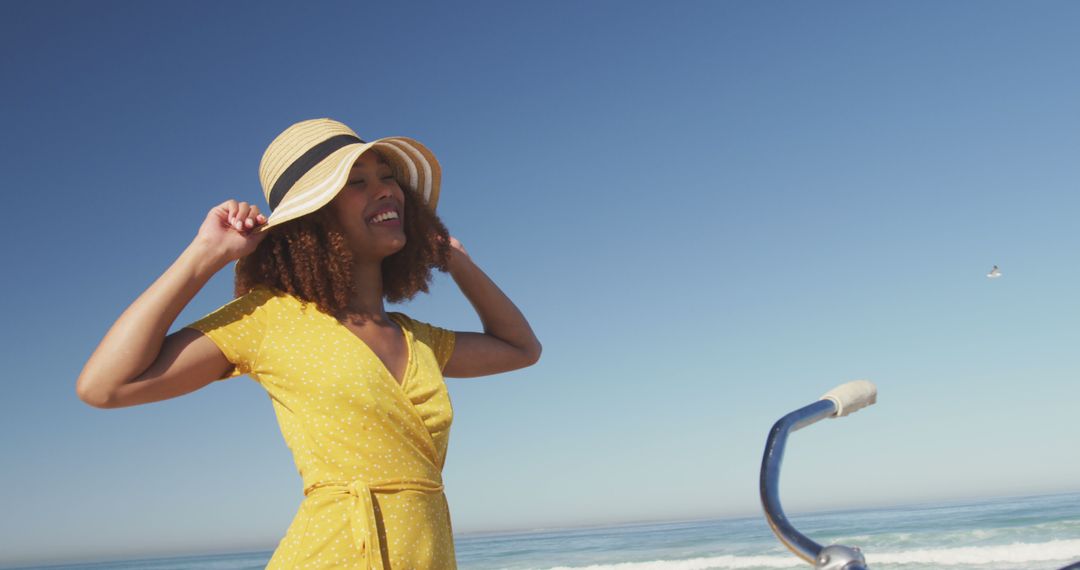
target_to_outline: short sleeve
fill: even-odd
[[[214,342],[234,368],[224,379],[251,373],[255,366],[266,329],[266,304],[274,295],[270,289],[260,286],[226,304],[196,321],[183,327],[198,330]]]
[[[453,331],[442,328],[406,317],[409,321],[414,337],[419,341],[430,347],[437,360],[440,370],[444,369],[454,350],[456,337]]]

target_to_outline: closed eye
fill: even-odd
[[[365,179],[361,178],[356,180],[350,181],[347,182],[347,185],[361,185],[365,183]],[[396,179],[392,174],[381,177],[381,180],[388,181],[392,181],[396,182]]]

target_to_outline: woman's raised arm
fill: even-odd
[[[451,255],[449,262],[449,272],[462,292],[473,306],[482,322],[484,333],[457,332],[454,350],[443,371],[445,377],[476,377],[514,370],[534,364],[541,355],[542,347],[523,314],[486,274],[473,262],[457,239],[450,237]]]
[[[81,400],[94,407],[105,408],[123,407],[171,398],[193,391],[223,376],[232,366],[214,343],[197,331],[185,329],[166,336],[168,329],[182,310],[215,273],[232,261],[250,253],[267,234],[254,230],[266,221],[255,206],[229,199],[210,211],[193,241],[167,270],[120,315],[87,361],[76,382],[76,392]]]

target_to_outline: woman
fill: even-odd
[[[92,406],[115,409],[184,395],[217,380],[247,374],[265,388],[304,483],[304,501],[266,568],[371,568],[388,569],[456,568],[449,513],[441,482],[452,412],[443,376],[472,377],[518,369],[537,362],[542,348],[522,314],[448,234],[434,212],[439,193],[440,167],[429,150],[416,141],[398,136],[365,143],[347,126],[327,118],[293,124],[269,145],[260,164],[260,179],[272,213],[267,219],[256,206],[230,200],[212,208],[194,240],[173,265],[119,317],[86,364],[77,382],[78,397]],[[401,301],[427,289],[432,267],[449,272],[482,321],[484,333],[453,332],[384,310],[384,300]],[[181,310],[214,273],[236,259],[236,299],[171,335],[165,334]]]

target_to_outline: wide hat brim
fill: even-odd
[[[405,137],[388,137],[373,141],[348,144],[332,152],[308,170],[289,188],[258,231],[265,231],[315,211],[329,203],[345,185],[352,167],[358,158],[367,150],[376,149],[389,164],[397,180],[406,187],[406,191],[414,191],[432,210],[436,208],[439,196],[441,177],[441,168],[433,153],[424,145],[413,139]],[[264,194],[270,203],[270,190],[267,186],[268,181],[264,179]]]

